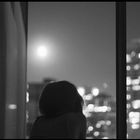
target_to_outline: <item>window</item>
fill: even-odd
[[[46,82],[61,80],[68,80],[76,85],[80,95],[84,98],[85,104],[83,112],[87,118],[88,124],[87,135],[87,139],[94,138],[99,139],[104,138],[110,138],[108,139],[116,138],[116,67],[116,63],[115,26],[115,2],[29,2],[28,37],[28,58],[27,73],[29,100],[27,104],[27,138],[29,135],[30,129],[33,122],[39,114],[38,105],[39,94],[40,94],[42,88]]]

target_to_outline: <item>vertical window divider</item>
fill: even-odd
[[[116,118],[117,116],[117,139],[126,139],[127,132],[126,121],[126,2],[116,2],[116,79],[117,85],[116,89],[117,107]]]

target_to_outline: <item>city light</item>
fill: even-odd
[[[105,125],[106,122],[103,120],[102,120],[98,122],[100,125]]]
[[[134,85],[133,87],[132,85],[132,90],[139,91],[140,89],[140,85]]]
[[[108,111],[108,107],[106,106],[97,106],[95,107],[94,108],[94,112],[107,112]]]
[[[93,97],[92,94],[87,94],[89,95],[85,95],[85,100],[92,100]]]
[[[139,129],[140,127],[140,125],[138,124],[132,124],[131,128],[132,126],[132,129]]]
[[[127,86],[126,89],[127,87],[127,91],[130,91],[131,88]]]
[[[140,121],[140,113],[138,112],[130,112],[129,115],[129,122],[133,124],[139,123]]]
[[[110,112],[111,111],[111,107],[105,106],[95,106],[92,104],[88,104],[86,110],[89,112],[108,112],[106,111]]]
[[[99,94],[99,89],[97,88],[92,88],[92,91],[91,91],[93,95],[94,96],[98,96]]]
[[[109,106],[108,107],[107,111],[110,112],[112,108]]]
[[[126,82],[127,82],[127,86],[131,85],[131,81],[132,82],[130,77],[127,77]]]
[[[131,62],[131,58],[129,54],[127,54],[126,57],[127,63]]]
[[[26,92],[26,103],[30,102],[29,101],[29,92]]]
[[[109,120],[107,120],[106,122],[106,126],[107,124],[108,126],[111,125],[111,121]]]
[[[92,114],[86,110],[83,110],[83,113],[86,117],[87,118],[92,116]]]
[[[96,128],[100,128],[101,127],[101,123],[99,121],[96,125]]]
[[[138,118],[140,113],[139,112],[130,112],[129,115],[129,117],[135,117],[136,115]]]
[[[26,111],[26,122],[30,121],[29,120],[29,111]]]
[[[14,110],[17,109],[17,105],[15,104],[9,104],[8,107],[10,110]]]
[[[134,100],[132,103],[133,108],[136,109],[140,108],[140,100]]]
[[[127,71],[128,71],[132,68],[129,66],[126,67]]]
[[[127,94],[127,100],[130,100],[131,99],[131,95],[129,94]]]
[[[140,58],[140,53],[138,53],[138,58]]]
[[[135,64],[134,66],[134,70],[138,70],[140,68],[139,64]]]
[[[97,136],[95,137],[99,136],[100,132],[96,131],[94,132],[94,136]]]
[[[93,131],[93,127],[91,126],[89,126],[88,129],[88,131]]]
[[[132,50],[131,55],[133,58],[136,54],[136,52],[134,51],[133,52]]]
[[[129,137],[128,132],[127,134],[127,140]]]
[[[93,112],[94,110],[94,105],[92,104],[88,104],[87,108],[88,112]]]
[[[131,105],[129,104],[127,104],[127,109],[130,109]]]
[[[101,139],[109,139],[109,137],[104,137]]]
[[[78,89],[77,89],[79,94],[82,96],[84,96],[85,92],[85,88],[83,87],[78,87]]]
[[[132,81],[132,85],[138,85],[140,82],[140,80],[139,79],[135,79],[133,80]]]

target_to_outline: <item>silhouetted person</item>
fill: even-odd
[[[54,82],[49,84],[44,88],[40,97],[39,104],[39,108],[40,112],[42,115],[36,119],[36,120],[33,125],[31,132],[30,138],[33,139],[50,139],[48,138],[63,139],[67,138],[74,139],[85,139],[86,137],[86,119],[82,112],[83,102],[84,102],[82,98],[77,91],[76,87],[71,83],[67,81],[60,81],[58,82]]]

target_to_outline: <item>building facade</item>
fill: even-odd
[[[136,139],[140,137],[139,130],[140,132],[140,42],[138,41],[131,44],[131,46],[127,48],[126,61],[127,61],[126,70],[127,72],[126,83],[127,97],[126,95],[127,101],[127,136],[128,140],[129,138],[133,138]]]

